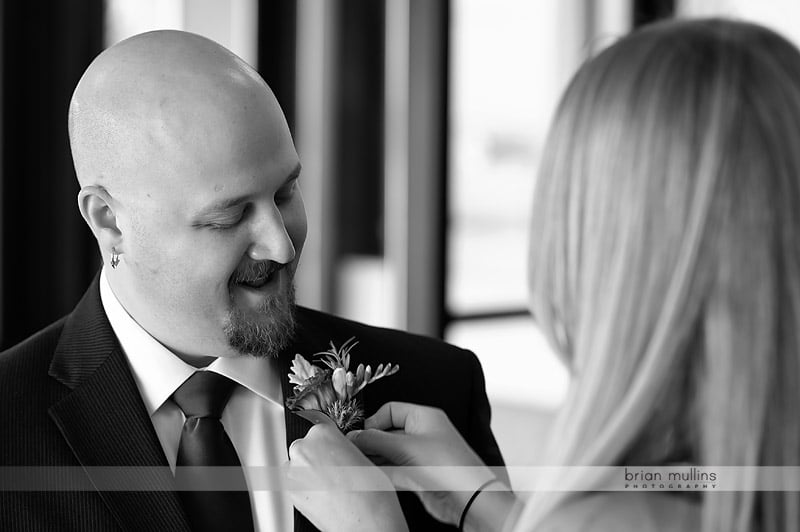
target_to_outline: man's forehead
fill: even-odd
[[[237,180],[221,180],[214,185],[211,193],[199,199],[196,214],[200,216],[226,210],[246,202],[262,194],[271,194],[299,177],[302,168],[300,162],[295,162],[294,166],[288,166],[282,169],[273,170],[263,174],[254,176],[250,183],[242,183]]]

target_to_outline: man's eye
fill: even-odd
[[[210,221],[204,224],[204,227],[214,230],[223,230],[232,228],[238,225],[244,217],[245,211],[243,210],[235,215],[218,220]]]
[[[212,222],[206,224],[205,227],[212,230],[222,230],[229,229],[235,226],[237,224],[235,223],[222,223]]]

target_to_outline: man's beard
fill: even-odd
[[[288,346],[294,336],[295,326],[294,312],[295,304],[295,287],[291,283],[287,291],[267,298],[256,310],[247,312],[235,307],[229,312],[224,329],[229,345],[241,354],[256,357],[277,357],[282,350]]]

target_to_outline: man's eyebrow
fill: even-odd
[[[225,211],[247,201],[249,196],[245,195],[226,199],[205,207],[196,213],[195,218],[200,218]],[[284,186],[299,177],[302,167],[300,162],[295,166],[284,181],[281,186]]]
[[[195,218],[202,218],[202,217],[214,214],[219,213],[236,206],[248,200],[248,196],[240,196],[238,197],[226,199],[205,207],[196,213]]]

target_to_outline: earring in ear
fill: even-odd
[[[115,247],[112,247],[111,251],[112,255],[111,257],[110,264],[113,269],[116,269],[119,264],[120,260],[120,254],[117,252]]]

